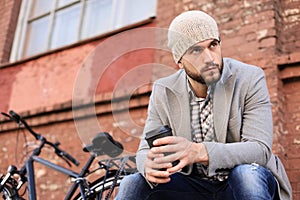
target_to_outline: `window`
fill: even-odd
[[[23,58],[31,56],[78,42],[79,41],[121,28],[155,16],[156,10],[156,0],[27,0],[22,2],[19,18],[12,51],[11,58],[12,62]]]

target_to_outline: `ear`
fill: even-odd
[[[181,70],[182,69],[184,68],[184,65],[181,60],[178,62],[178,65]]]

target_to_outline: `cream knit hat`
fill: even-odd
[[[172,51],[175,62],[177,63],[188,49],[195,44],[199,42],[204,41],[208,39],[215,39],[219,40],[219,36],[218,27],[216,21],[209,15],[201,11],[195,10],[193,11],[187,11],[181,14],[174,19],[171,23],[169,27],[168,36],[168,46]]]

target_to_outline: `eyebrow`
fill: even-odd
[[[189,50],[186,51],[190,51],[196,49],[194,48],[198,48],[202,49],[207,48],[199,45],[200,44],[196,44],[194,45],[187,49]],[[212,43],[216,42],[219,43],[220,41],[216,39],[214,39],[208,44],[209,47]]]

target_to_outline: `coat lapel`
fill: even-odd
[[[218,142],[225,143],[226,141],[227,130],[231,104],[236,80],[234,75],[231,73],[229,64],[225,61],[224,64],[223,72],[222,77],[218,83],[216,85],[213,97],[213,106],[214,122],[215,132],[217,139]]]
[[[168,114],[171,120],[169,121],[171,127],[175,132],[176,135],[180,135],[188,139],[191,139],[190,115],[189,98],[187,92],[186,75],[183,70],[179,70],[176,82],[170,81],[170,85],[167,84],[166,92],[170,94],[167,95],[168,99],[168,109],[170,113]],[[225,143],[226,141],[227,130],[231,104],[236,80],[235,76],[231,72],[229,63],[227,63],[225,58],[224,63],[224,67],[222,76],[220,80],[216,85],[213,97],[213,104],[214,124],[216,136],[218,142]]]
[[[170,125],[173,130],[174,130],[176,135],[180,135],[190,140],[191,138],[190,116],[189,99],[188,95],[187,94],[187,84],[186,75],[184,71],[183,70],[179,70],[179,76],[177,76],[177,78],[176,83],[172,82],[172,83],[173,84],[168,86],[166,92],[169,94],[165,95],[168,97],[168,102],[170,102],[166,105],[169,106],[168,111],[169,109]]]

